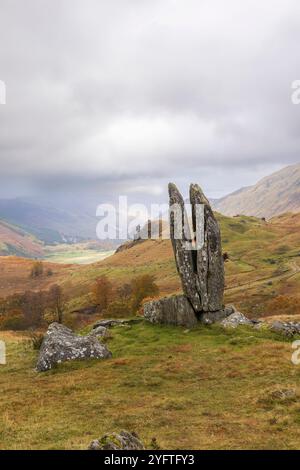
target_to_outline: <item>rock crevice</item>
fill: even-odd
[[[224,307],[224,260],[222,255],[221,236],[219,225],[208,201],[200,187],[196,184],[190,184],[190,201],[192,216],[191,229],[188,219],[185,201],[175,184],[169,183],[170,233],[177,270],[181,280],[183,296],[175,296],[147,303],[144,309],[145,318],[154,323],[164,323],[188,326],[194,325],[199,320],[205,323],[211,323],[222,320],[232,313],[232,309]]]

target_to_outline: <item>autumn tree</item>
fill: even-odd
[[[25,321],[26,327],[38,327],[42,325],[43,321],[43,316],[46,305],[46,297],[44,292],[40,291],[40,292],[27,291],[21,295],[19,302],[20,307],[22,311]]]
[[[109,303],[112,299],[112,285],[107,276],[103,275],[95,281],[92,291],[94,301],[100,311],[107,309]]]
[[[44,267],[42,262],[40,261],[36,261],[33,265],[31,269],[30,276],[32,279],[37,278],[42,276],[44,272]]]
[[[50,288],[48,297],[49,303],[49,307],[53,312],[56,318],[58,323],[62,324],[63,322],[64,315],[65,309],[65,303],[64,296],[62,288],[59,285],[55,284]]]
[[[131,298],[132,294],[132,285],[129,283],[125,283],[124,285],[120,286],[117,290],[117,294],[120,299],[124,301],[128,301]]]
[[[135,314],[141,306],[144,299],[148,297],[153,297],[159,294],[159,288],[155,282],[155,278],[151,275],[146,274],[136,277],[138,278],[133,279],[131,284],[132,290],[132,310]]]

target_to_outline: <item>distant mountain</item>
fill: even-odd
[[[96,229],[97,219],[87,214],[77,214],[62,210],[40,205],[20,199],[2,199],[0,202],[0,219],[7,221],[7,222],[18,226],[34,235],[39,239],[48,244],[65,242],[66,243],[72,243],[88,239],[96,239]]]
[[[300,211],[300,164],[296,164],[285,168],[271,175],[264,178],[254,186],[242,188],[235,192],[218,200],[214,200],[212,203],[215,210],[225,215],[232,216],[240,214],[245,215],[270,218],[274,216],[289,212],[295,213]]]
[[[43,244],[32,235],[28,233],[19,227],[12,225],[0,220],[0,256],[9,256],[13,255],[18,256],[32,258],[38,258],[43,256]]]

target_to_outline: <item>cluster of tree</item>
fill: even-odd
[[[114,290],[111,282],[105,275],[98,278],[93,286],[92,293],[94,302],[97,306],[99,312],[112,317],[122,317],[138,313],[142,305],[143,301],[147,298],[153,298],[159,294],[159,289],[155,281],[154,276],[146,274],[132,279],[130,283],[126,283]]]
[[[30,278],[35,279],[42,277],[45,274],[44,265],[42,261],[35,261],[33,265],[32,266],[30,273]],[[53,273],[51,269],[49,267],[46,271],[46,275],[48,276],[52,276]]]
[[[54,321],[63,323],[65,308],[65,302],[63,290],[59,285],[54,285],[47,291],[27,291],[21,294],[15,294],[5,299],[0,299],[0,329],[24,330],[31,328],[38,328]]]

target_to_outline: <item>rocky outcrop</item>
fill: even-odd
[[[197,317],[191,305],[186,296],[182,295],[175,295],[171,297],[162,298],[162,299],[146,303],[144,307],[144,318],[154,324],[163,324],[181,326],[192,328],[197,324]]]
[[[124,243],[118,247],[115,253],[117,253],[115,254],[121,253],[135,247],[135,246],[140,244],[146,241],[145,239],[134,239],[136,240],[128,241]]]
[[[209,203],[200,187],[194,183],[190,187],[190,199],[192,211],[192,234],[189,227],[184,199],[175,185],[170,182],[169,189],[170,223],[170,233],[177,270],[181,279],[183,296],[171,297],[147,303],[144,307],[144,317],[153,323],[162,323],[186,326],[190,327],[195,326],[198,320],[205,324],[209,324],[223,319],[233,313],[232,309],[224,307],[223,299],[224,293],[224,259],[222,253],[220,228]]]
[[[132,319],[109,319],[101,320],[97,322],[93,325],[93,329],[97,329],[98,327],[111,328],[117,326],[123,326],[135,324],[139,323],[143,320],[140,318],[134,318]]]
[[[97,451],[102,450],[145,450],[144,444],[140,440],[137,434],[126,431],[122,431],[119,433],[114,433],[103,436],[101,439],[93,440],[89,446],[89,450]]]
[[[224,260],[222,254],[220,229],[209,203],[200,187],[194,183],[190,187],[190,199],[192,210],[192,221],[193,233],[190,234],[183,198],[175,185],[171,183],[169,187],[170,221],[170,232],[177,269],[181,279],[183,291],[193,306],[195,313],[210,312],[215,312],[223,310],[224,282]]]
[[[87,335],[90,336],[95,336],[99,338],[106,337],[110,336],[109,335],[109,332],[107,328],[103,326],[97,326],[97,327],[92,329],[92,331]]]
[[[274,332],[290,338],[297,334],[300,334],[300,323],[290,322],[286,322],[277,321],[273,322],[270,328]]]
[[[89,359],[93,358],[98,359],[103,359],[110,358],[112,355],[105,345],[100,343],[96,335],[78,336],[73,333],[69,328],[57,323],[53,323],[49,327],[42,344],[40,351],[36,368],[38,372],[43,372],[51,369],[56,365],[68,361],[82,359]]]
[[[214,312],[204,312],[198,316],[200,322],[206,325],[209,325],[218,322],[220,322],[225,319],[231,315],[235,312],[235,310],[233,306],[227,306],[221,310]]]
[[[222,321],[221,324],[224,328],[236,328],[241,325],[255,326],[254,325],[258,323],[249,319],[243,314],[237,311],[234,311],[234,312]]]

